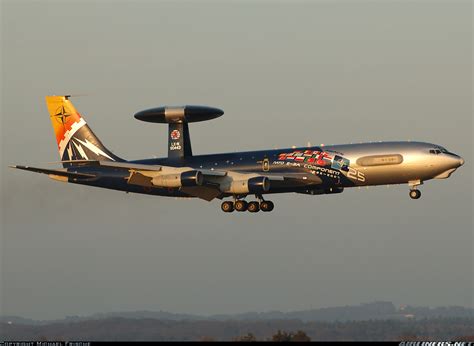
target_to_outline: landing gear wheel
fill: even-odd
[[[252,213],[255,213],[259,211],[260,210],[259,203],[257,202],[249,202],[247,208],[248,211]]]
[[[222,211],[229,213],[234,211],[234,206],[233,202],[227,201],[226,201],[222,203],[221,206]]]
[[[421,196],[421,192],[420,190],[412,189],[414,190],[410,190],[409,195],[412,199],[419,199]]]
[[[234,205],[236,211],[242,212],[246,211],[248,207],[248,203],[246,201],[242,200],[237,200]]]
[[[274,209],[274,205],[273,202],[269,201],[262,201],[260,204],[260,209],[265,212],[269,212],[273,210]]]

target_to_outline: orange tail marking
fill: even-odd
[[[62,139],[65,137],[65,133],[70,130],[73,124],[79,122],[81,118],[80,114],[78,113],[73,104],[69,101],[68,96],[46,96],[46,102],[55,134],[58,146]]]

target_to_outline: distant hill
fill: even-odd
[[[256,321],[246,320],[240,321],[234,320],[226,321],[206,320],[192,321],[188,320],[180,321],[149,319],[106,318],[102,319],[73,322],[65,322],[40,325],[28,325],[0,323],[0,341],[68,341],[72,340],[93,341],[180,341],[219,340],[228,341],[250,336],[254,339],[261,340],[269,340],[281,330],[285,334],[299,332],[314,341],[444,341],[451,340],[466,341],[474,339],[474,318],[446,318],[430,319],[349,321],[343,322],[323,322],[319,321],[305,322],[298,320],[262,320]]]
[[[45,320],[41,321],[12,316],[6,316],[0,317],[0,322],[25,325],[43,325],[55,323],[88,321],[114,318],[137,319],[152,319],[164,321],[227,321],[231,320],[242,321],[292,320],[299,320],[304,322],[317,321],[334,322],[374,320],[409,319],[440,318],[474,318],[474,309],[456,306],[448,307],[427,307],[405,306],[397,309],[393,303],[380,301],[352,306],[341,306],[289,312],[274,311],[264,312],[251,312],[239,314],[225,314],[206,316],[187,314],[179,314],[161,311],[144,311],[100,313],[89,316],[69,316],[61,320]]]
[[[33,319],[24,318],[16,316],[0,316],[0,323],[15,324],[34,325],[41,323],[42,321],[33,320]]]
[[[284,312],[276,311],[259,313],[255,312],[233,315],[218,315],[210,317],[217,320],[229,320],[233,319],[240,320],[287,320],[292,319],[304,321],[351,321],[377,319],[394,319],[402,317],[398,312],[392,302],[375,302],[353,306],[347,306],[323,308],[290,312]]]

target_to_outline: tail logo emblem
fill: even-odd
[[[67,117],[71,116],[72,114],[67,113],[67,112],[64,106],[60,106],[56,111],[56,113],[54,116],[58,122],[65,126],[65,125],[67,121]]]

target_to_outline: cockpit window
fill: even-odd
[[[445,154],[456,155],[452,153],[445,148],[443,147],[435,147],[429,150],[430,154],[435,154],[437,155],[442,153]]]

